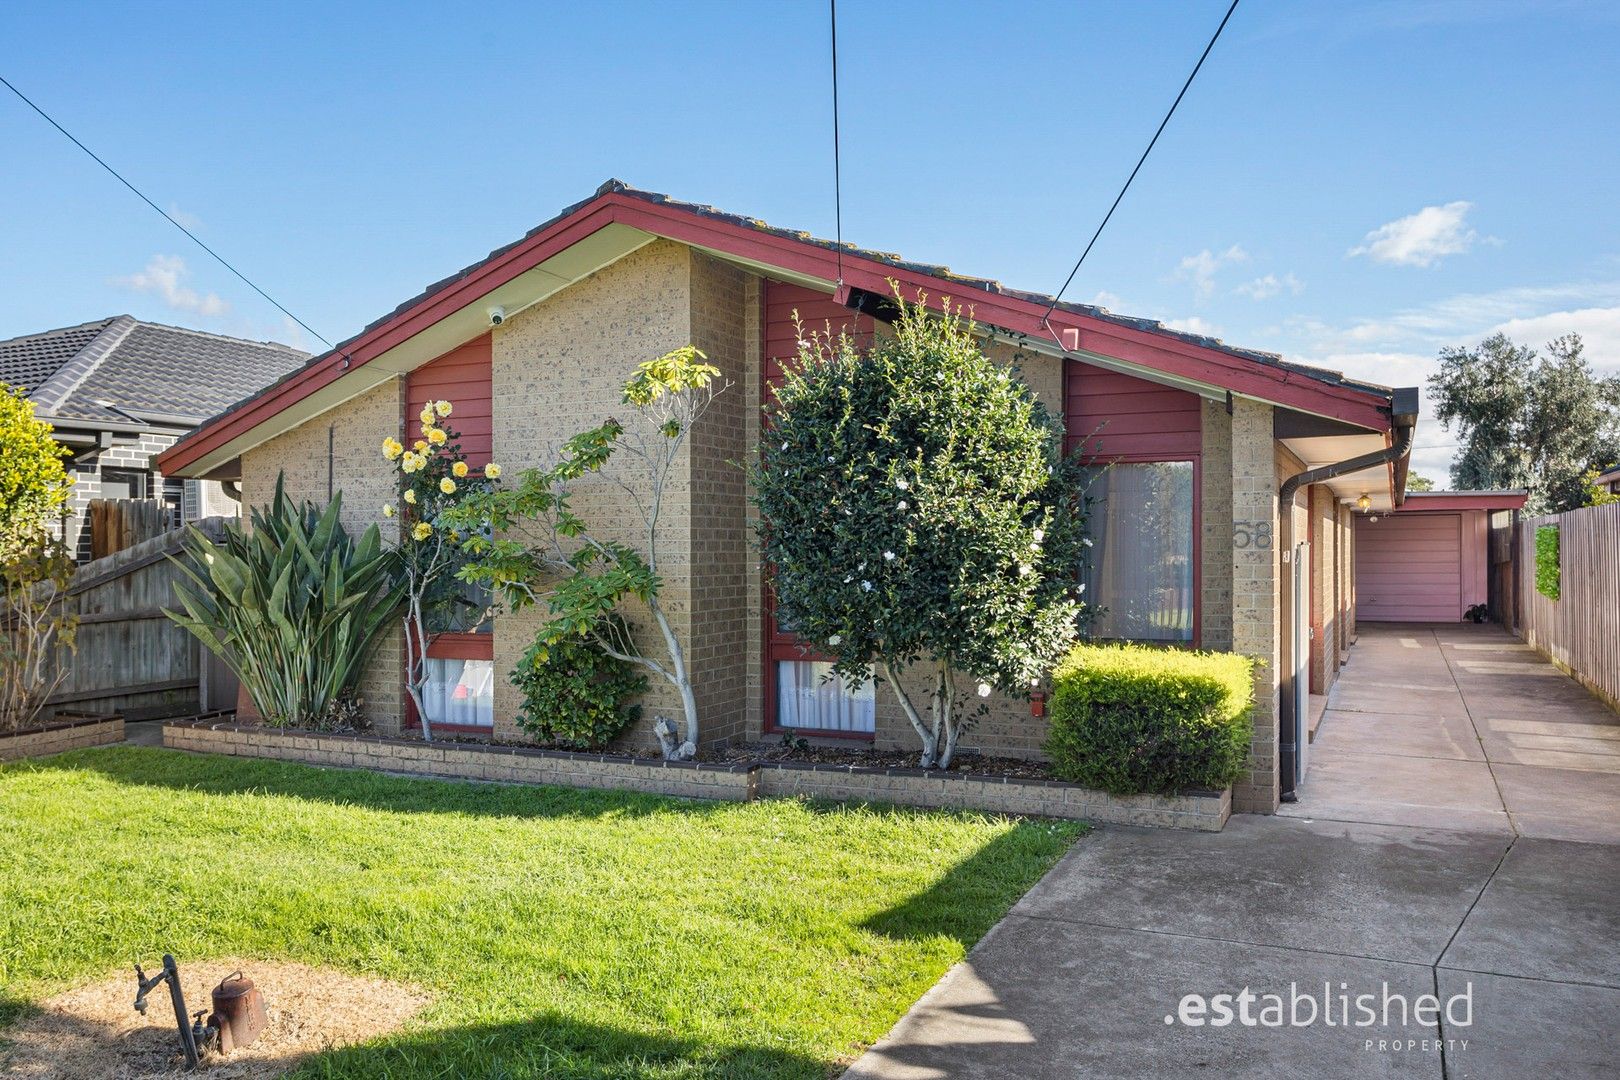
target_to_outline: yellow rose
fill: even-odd
[[[397,459],[403,453],[403,447],[401,443],[392,437],[388,437],[383,441],[382,448],[382,452],[386,459],[391,461]]]
[[[439,417],[448,417],[452,411],[452,404],[447,400],[440,400],[435,402],[433,407]]]
[[[421,455],[414,452],[408,451],[404,453],[401,468],[404,472],[409,473],[414,472],[422,468],[425,464],[425,458]]]
[[[406,503],[411,505],[415,505],[417,501],[417,497],[415,491],[411,489],[407,489],[403,494],[403,498]]]
[[[425,522],[421,522],[416,524],[412,531],[412,535],[415,540],[420,541],[426,540],[432,534],[432,526]]]
[[[439,487],[442,493],[447,494],[452,494],[457,490],[457,486],[454,480],[449,477],[445,477],[440,480]]]
[[[453,464],[452,469],[453,474],[458,478],[465,478],[468,474],[469,469],[466,461],[458,461]]]
[[[382,509],[383,513],[386,518],[390,518],[394,517],[396,512],[395,507],[391,504],[385,504]]]
[[[425,426],[431,426],[434,422],[434,413],[431,406],[425,406],[419,415],[420,422]]]
[[[414,449],[420,454],[428,449],[428,444],[426,440],[422,439],[417,439],[413,445]]]
[[[502,470],[498,464],[491,462],[485,466],[484,471],[486,478],[493,480],[499,479]]]
[[[437,428],[433,428],[427,432],[428,441],[435,445],[443,445],[447,440],[447,436],[444,430]]]

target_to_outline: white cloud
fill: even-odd
[[[1492,332],[1500,331],[1520,343],[1539,348],[1543,344],[1567,333],[1577,333],[1582,337],[1586,356],[1595,368],[1611,373],[1620,370],[1620,306],[1586,308],[1507,320],[1492,328]]]
[[[1248,254],[1239,244],[1234,244],[1226,250],[1217,254],[1206,248],[1196,254],[1182,258],[1174,275],[1174,280],[1192,281],[1197,299],[1207,299],[1215,293],[1215,275],[1223,268],[1231,265],[1245,263],[1250,259]]]
[[[114,284],[139,292],[157,294],[172,309],[209,317],[224,315],[229,309],[229,304],[214,293],[201,294],[183,283],[190,273],[185,260],[178,256],[154,255],[143,270],[129,276],[115,279]]]
[[[202,227],[203,223],[200,217],[181,208],[175,203],[171,202],[167,212],[170,217],[181,225],[188,229],[195,231]]]
[[[1117,312],[1124,304],[1124,300],[1118,295],[1106,290],[1101,290],[1094,297],[1090,303],[1094,306]]]
[[[1247,296],[1255,300],[1265,300],[1286,291],[1293,295],[1298,295],[1304,290],[1304,284],[1290,272],[1280,276],[1269,273],[1263,276],[1238,286],[1233,290],[1235,294]]]
[[[1441,206],[1425,207],[1416,213],[1385,224],[1367,234],[1360,245],[1349,250],[1348,256],[1365,255],[1375,261],[1388,264],[1429,267],[1443,257],[1467,252],[1480,237],[1465,221],[1474,204],[1466,201],[1455,201]]]
[[[1163,321],[1163,325],[1167,328],[1175,331],[1209,337],[1218,337],[1220,332],[1218,327],[1197,316],[1191,316],[1184,319],[1171,319]]]

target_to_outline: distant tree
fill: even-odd
[[[1429,478],[1416,473],[1409,473],[1406,486],[1407,492],[1426,492],[1434,490],[1434,481]]]
[[[1450,472],[1453,485],[1460,488],[1524,488],[1530,492],[1526,510],[1531,513],[1559,512],[1586,504],[1586,475],[1592,460],[1612,460],[1620,448],[1620,378],[1596,376],[1584,355],[1580,336],[1571,333],[1547,344],[1545,357],[1499,333],[1472,349],[1458,347],[1441,350],[1441,371],[1429,380],[1441,424],[1459,434],[1463,444]]]

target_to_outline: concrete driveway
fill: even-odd
[[[1620,860],[1607,748],[1616,718],[1567,679],[1528,670],[1540,662],[1491,627],[1365,631],[1322,723],[1309,782],[1285,816],[1237,816],[1219,835],[1109,827],[1083,840],[996,928],[845,1075],[849,1080],[1038,1077],[1607,1077],[1620,1075]],[[1437,1024],[1420,1023],[1410,1012],[1427,994],[1441,1003]]]

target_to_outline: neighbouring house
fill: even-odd
[[[67,465],[76,483],[64,537],[81,562],[91,557],[93,538],[85,517],[91,500],[150,500],[160,504],[168,525],[239,513],[234,497],[215,479],[170,477],[154,466],[152,458],[200,423],[304,363],[308,354],[277,343],[250,341],[140,320],[121,315],[0,341],[0,381],[25,394],[34,404],[36,417],[52,424],[56,439],[71,455]]]
[[[773,620],[749,527],[751,512],[742,462],[758,437],[762,403],[796,345],[795,314],[808,325],[875,333],[893,289],[970,306],[992,355],[1008,362],[1066,425],[1069,443],[1114,466],[1096,479],[1088,597],[1106,608],[1096,634],[1247,653],[1261,659],[1251,771],[1233,793],[1236,809],[1270,813],[1297,779],[1307,690],[1330,687],[1355,637],[1354,549],[1357,508],[1387,515],[1402,502],[1419,400],[1416,389],[1393,389],[1139,320],[825,240],[612,182],[527,235],[425,290],[351,338],[205,424],[158,457],[164,476],[239,481],[245,506],[266,502],[280,473],[294,495],[321,501],[341,489],[347,524],[397,529],[380,511],[393,494],[391,470],[378,454],[384,436],[404,437],[423,402],[449,397],[473,463],[493,458],[511,472],[548,463],[564,439],[620,409],[619,389],[636,364],[688,343],[699,346],[732,382],[690,440],[666,550],[665,596],[687,646],[708,745],[797,733],[912,749],[916,737],[889,697],[819,683],[822,659]],[[533,638],[537,614],[499,615],[473,634],[438,634],[428,651],[447,706],[433,721],[517,739],[518,693],[504,678]],[[1046,725],[1030,703],[1004,699],[964,739],[964,747],[1001,755],[1038,756]],[[365,705],[382,731],[409,728],[398,634],[363,679]],[[592,521],[616,523],[633,542],[635,513],[606,476],[574,502]],[[680,713],[661,685],[649,692],[646,712]]]
[[[1491,575],[1511,574],[1510,552],[1493,560],[1489,540],[1492,525],[1521,511],[1529,494],[1523,490],[1411,491],[1395,513],[1358,515],[1355,530],[1356,559],[1355,576],[1357,605],[1362,619],[1393,622],[1438,623],[1461,621],[1475,605],[1486,605],[1494,616],[1501,619],[1503,600],[1512,594],[1511,584]]]
[[[1594,482],[1594,487],[1599,490],[1613,494],[1620,494],[1620,465],[1604,471],[1597,476]]]

